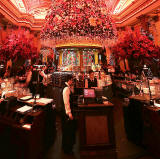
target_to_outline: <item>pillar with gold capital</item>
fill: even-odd
[[[155,41],[156,45],[160,46],[160,14],[159,12],[157,22],[155,22],[156,36]]]
[[[83,52],[81,48],[80,50],[78,50],[79,57],[80,65],[80,71],[83,71]]]
[[[98,51],[96,49],[94,52],[95,62],[95,64],[98,64]]]
[[[128,63],[128,59],[125,58],[124,60],[125,62],[125,67],[126,71],[130,71],[129,64]]]
[[[60,52],[59,57],[59,66],[62,66],[62,52],[60,50],[59,54]]]
[[[125,64],[125,60],[123,59],[119,59],[119,63],[121,71],[124,72],[126,71]]]
[[[111,52],[110,50],[107,46],[106,48],[106,54],[107,66],[109,63]]]

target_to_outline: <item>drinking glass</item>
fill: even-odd
[[[142,86],[142,82],[141,80],[140,85],[139,91],[140,89],[139,95],[142,96],[143,95],[143,91],[141,90],[143,90]]]
[[[135,96],[135,92],[134,89],[135,85],[133,81],[132,85],[133,83],[132,88],[132,96]]]

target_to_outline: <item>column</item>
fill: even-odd
[[[62,52],[60,52],[59,55],[59,66],[62,66]]]
[[[98,64],[98,52],[96,50],[94,53],[95,61],[95,65]]]
[[[83,71],[83,53],[82,49],[79,50],[80,58],[80,71]]]
[[[126,68],[125,63],[124,59],[119,59],[119,62],[120,68],[122,72],[126,72],[126,69],[125,66]]]
[[[110,50],[107,46],[106,49],[106,54],[107,66],[109,64],[111,51]]]
[[[155,38],[156,36],[155,40],[155,44],[159,46],[160,46],[160,13],[156,15],[159,16],[156,18],[158,18],[156,23],[155,21]]]

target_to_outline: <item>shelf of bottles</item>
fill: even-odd
[[[98,55],[100,51],[100,48],[75,48],[69,47],[71,48],[58,48],[56,52],[59,54],[59,63],[60,71],[80,71],[83,66],[83,71],[89,71],[87,70],[92,69],[92,67],[97,65],[99,61],[98,60]]]

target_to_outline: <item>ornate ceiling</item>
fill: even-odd
[[[52,3],[52,0],[10,0],[19,10],[20,12],[24,13],[31,14],[33,15],[35,19],[45,19],[46,14],[49,8],[51,3]],[[106,2],[109,6],[110,4],[111,11],[114,13],[112,14],[117,14],[124,10],[124,9],[134,1],[136,0],[106,0]]]
[[[29,14],[33,15],[35,19],[45,19],[45,17],[50,6],[51,2],[51,0],[11,0],[12,3],[18,8],[20,12]]]
[[[119,0],[113,11],[113,14],[118,14],[124,10],[126,8],[133,2],[136,0]]]
[[[40,30],[43,25],[45,21],[45,17],[49,9],[52,2],[53,1],[61,2],[60,1],[62,0],[0,0],[0,14],[6,19],[16,25],[20,25],[29,27],[34,30]],[[106,3],[110,6],[110,10],[114,17],[116,22],[119,27],[127,25],[136,20],[139,15],[145,14],[152,13],[152,11],[157,9],[160,5],[160,0],[106,0]],[[1,21],[2,17],[0,20]]]

